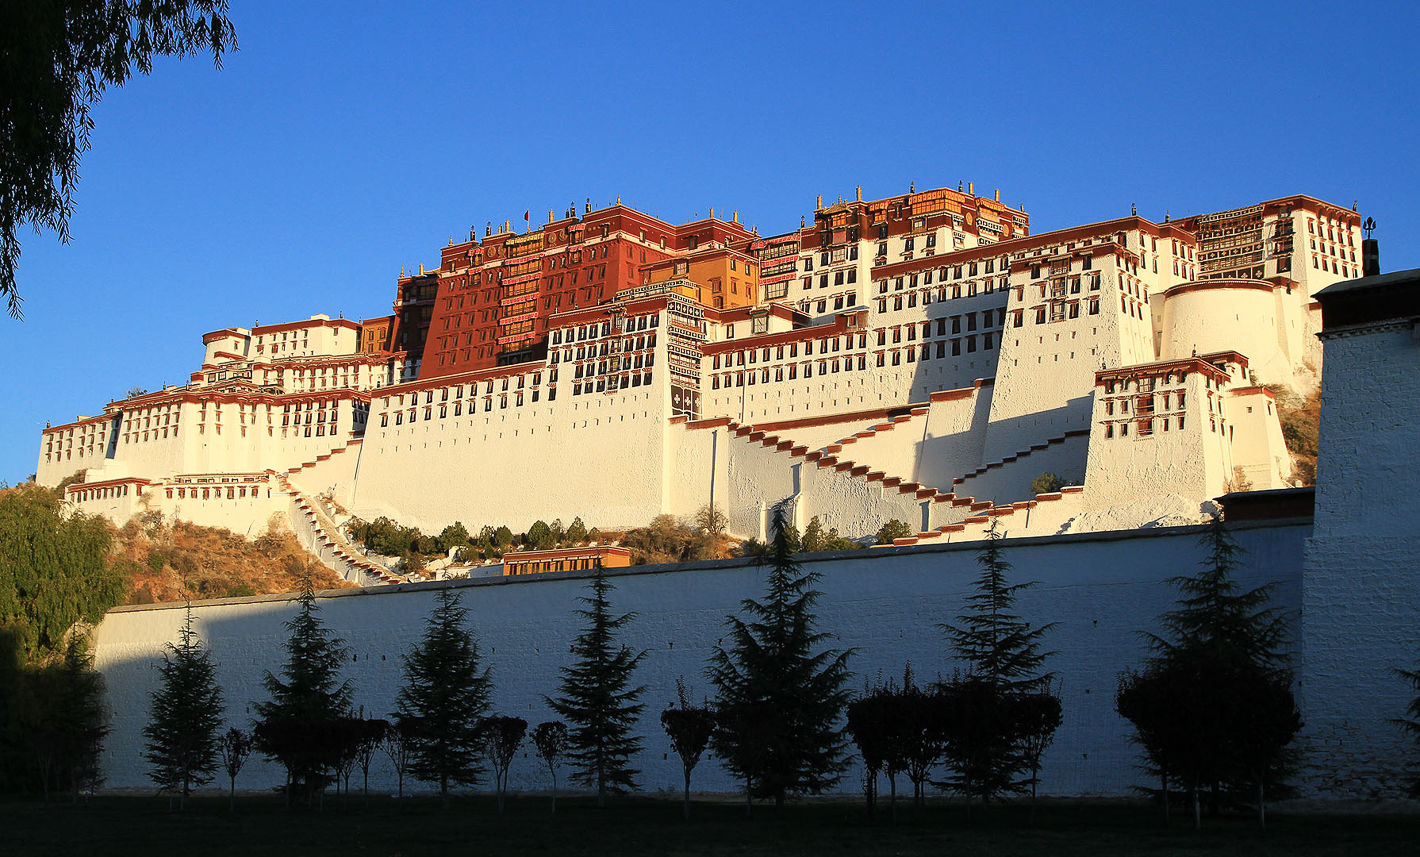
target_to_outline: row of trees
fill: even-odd
[[[687,807],[692,770],[708,749],[743,783],[747,804],[831,789],[847,768],[850,738],[866,768],[865,794],[873,805],[880,775],[886,775],[895,810],[898,774],[906,774],[919,801],[929,785],[986,801],[1005,793],[1035,792],[1042,756],[1062,718],[1061,703],[1041,646],[1052,625],[1033,624],[1014,613],[1016,596],[1030,584],[1010,584],[999,533],[993,531],[977,555],[982,570],[964,611],[943,629],[962,671],[919,687],[908,666],[900,683],[878,681],[856,697],[848,691],[850,650],[831,649],[831,637],[815,628],[816,575],[797,563],[789,528],[779,515],[768,555],[765,597],[745,600],[706,665],[714,697],[696,703],[683,683],[661,722],[684,766]],[[1240,550],[1220,521],[1204,536],[1208,554],[1198,575],[1173,579],[1183,597],[1161,620],[1162,634],[1148,636],[1154,654],[1141,668],[1122,674],[1116,701],[1120,714],[1131,722],[1167,809],[1170,793],[1187,794],[1198,822],[1205,804],[1216,810],[1232,799],[1255,800],[1263,820],[1265,801],[1287,768],[1285,749],[1300,725],[1286,659],[1286,617],[1269,606],[1271,586],[1244,591],[1234,580]],[[483,667],[456,589],[441,590],[422,639],[405,658],[405,679],[389,723],[352,714],[354,688],[339,676],[349,651],[321,625],[309,586],[289,624],[286,667],[265,679],[270,700],[256,705],[257,721],[247,744],[286,767],[289,794],[313,799],[333,781],[340,788],[382,748],[389,754],[402,781],[405,773],[436,783],[446,800],[451,787],[476,783],[490,770],[499,795],[529,727],[523,720],[490,714],[491,676]],[[616,615],[610,606],[611,582],[598,571],[579,612],[584,622],[556,696],[545,701],[561,718],[533,729],[537,750],[555,778],[564,749],[576,782],[596,790],[599,800],[637,786],[633,757],[643,748],[635,729],[646,688],[633,680],[642,656],[616,641],[634,614]],[[240,729],[220,735],[222,706],[214,667],[188,623],[166,656],[147,734],[154,781],[180,798],[212,777],[221,758],[233,783],[243,755]],[[72,772],[50,782],[82,782],[87,774],[79,756],[103,737],[103,719],[90,718],[95,730],[53,741],[48,764]],[[87,669],[81,649],[75,650],[74,670]]]
[[[516,548],[543,550],[576,545],[598,540],[600,533],[594,528],[589,531],[578,516],[566,528],[558,518],[550,524],[540,520],[531,525],[525,533],[515,533],[505,525],[484,525],[475,536],[461,521],[448,525],[436,536],[425,535],[416,527],[406,527],[382,516],[369,523],[355,518],[347,525],[351,537],[376,554],[405,558],[444,555],[455,549],[461,549],[459,555],[464,560],[495,559]]]
[[[394,727],[352,727],[352,687],[338,675],[349,652],[319,621],[313,592],[307,586],[288,627],[287,662],[279,676],[268,673],[264,681],[271,700],[257,704],[253,746],[287,769],[287,794],[311,798],[379,742],[389,743],[391,730],[409,743],[412,774],[437,784],[446,803],[451,786],[476,783],[490,761],[498,794],[506,787],[508,768],[528,728],[521,719],[488,716],[492,681],[478,654],[457,589],[442,589],[421,641],[405,658],[405,681],[397,695]],[[851,651],[825,648],[831,636],[815,629],[816,574],[803,570],[781,511],[768,557],[767,597],[742,601],[742,615],[727,618],[728,634],[711,655],[707,673],[717,695],[713,703],[694,704],[682,683],[677,707],[665,712],[661,721],[684,764],[687,807],[692,770],[708,746],[744,785],[747,802],[820,792],[837,784],[848,764],[848,740],[840,721],[852,695],[847,688]],[[630,762],[643,746],[635,731],[646,687],[632,680],[643,655],[616,641],[634,614],[615,615],[610,606],[611,581],[598,569],[580,612],[586,625],[572,646],[573,662],[563,669],[559,694],[544,701],[568,723],[566,746],[574,781],[596,790],[599,806],[612,794],[634,789],[638,772]],[[189,622],[166,655],[147,733],[153,778],[162,789],[181,795],[215,771],[222,704],[209,654],[196,641]],[[985,687],[997,688],[1003,708],[1027,682],[1018,678],[1044,655],[1001,655],[1009,623],[1000,618],[1003,601],[976,596],[963,628],[953,631],[974,666],[969,678],[943,687],[940,698]],[[999,589],[1005,567],[994,539],[988,552]],[[539,727],[539,734],[553,735],[560,720]],[[969,783],[980,779],[976,767],[963,772]],[[1046,628],[1024,635],[1028,648]],[[544,756],[555,777],[556,756]]]
[[[1041,640],[1055,625],[1034,626],[1013,612],[1017,594],[1033,584],[1008,584],[1006,576],[1010,568],[1001,550],[1002,533],[993,525],[977,558],[982,570],[957,624],[942,625],[955,657],[968,667],[923,689],[916,685],[909,664],[899,688],[890,680],[870,688],[848,707],[848,726],[866,768],[865,792],[871,809],[876,795],[879,771],[888,777],[893,815],[896,809],[896,776],[905,772],[913,786],[915,800],[922,801],[926,783],[965,796],[969,812],[973,797],[987,801],[1000,794],[1030,791],[1034,798],[1042,756],[1062,721],[1062,703],[1053,686],[1054,673],[1041,671],[1050,652],[1041,652]],[[945,778],[929,779],[938,765],[945,767]]]

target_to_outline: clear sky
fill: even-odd
[[[1379,222],[1382,270],[1420,267],[1420,98],[1420,3],[883,3],[325,3],[230,0],[240,47],[217,72],[209,60],[159,61],[152,75],[111,92],[94,113],[92,148],[83,159],[70,245],[26,232],[19,276],[26,320],[0,319],[5,411],[0,421],[0,479],[14,483],[34,472],[43,425],[94,414],[132,387],[183,383],[201,361],[204,331],[341,313],[354,319],[390,313],[399,267],[437,266],[440,246],[489,221],[545,221],[547,210],[622,200],[672,222],[736,210],[764,235],[787,231],[812,212],[816,195],[876,197],[967,181],[1029,211],[1035,233],[1125,215],[1132,204],[1148,219],[1227,209],[1299,192],[1359,209]]]

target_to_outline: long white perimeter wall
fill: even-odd
[[[1012,540],[1005,549],[1017,581],[1039,581],[1018,601],[1019,613],[1033,622],[1059,622],[1048,640],[1064,694],[1064,723],[1047,755],[1042,786],[1046,793],[1122,795],[1143,781],[1127,726],[1112,710],[1117,675],[1145,657],[1138,631],[1152,628],[1177,595],[1163,580],[1196,571],[1200,555],[1197,527]],[[586,592],[586,577],[569,574],[341,591],[320,598],[321,618],[353,647],[345,672],[356,686],[355,703],[379,717],[392,712],[404,654],[417,641],[439,586],[459,585],[494,681],[493,709],[535,723],[554,718],[542,696],[554,693],[582,620],[574,614]],[[937,624],[957,617],[977,572],[975,543],[958,543],[813,556],[806,565],[820,575],[819,625],[853,649],[854,689],[867,678],[899,676],[908,661],[924,683],[961,665],[952,660]],[[678,789],[681,768],[658,724],[658,712],[674,700],[676,677],[685,676],[697,696],[711,691],[704,674],[708,654],[725,633],[725,617],[738,612],[741,599],[763,595],[763,570],[736,560],[711,563],[636,568],[615,573],[614,609],[638,613],[620,639],[647,655],[635,678],[649,687],[639,728],[645,747],[635,760],[642,790]],[[164,643],[175,639],[185,614],[182,606],[151,605],[113,610],[96,631],[97,665],[107,679],[114,720],[103,763],[109,787],[147,787],[141,737]],[[250,726],[252,701],[265,699],[261,678],[284,663],[285,622],[293,613],[292,603],[271,597],[193,604],[195,626],[215,654],[232,724]],[[1278,603],[1290,612],[1299,609],[1302,547],[1312,528],[1303,522],[1237,529],[1248,552],[1241,579],[1246,586],[1279,579]],[[711,759],[696,769],[695,787],[702,792],[732,792],[737,784]],[[514,789],[546,789],[547,777],[532,757],[515,761],[510,780]],[[283,780],[277,767],[255,758],[238,780],[241,788],[267,788]],[[1357,719],[1382,719],[1394,713],[1368,709],[1371,697],[1362,691],[1349,699]],[[839,785],[844,794],[859,790],[856,768]],[[393,788],[388,769],[373,772],[377,789]]]

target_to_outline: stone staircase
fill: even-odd
[[[314,467],[318,464],[329,460],[335,455],[342,454],[348,451],[355,451],[363,442],[363,438],[351,438],[344,446],[334,447],[327,453],[318,455],[315,459],[287,469],[284,473],[286,477],[295,476]]]
[[[1029,449],[1020,451],[1015,454],[982,466],[973,471],[953,479],[953,486],[961,485],[992,470],[999,469],[1008,464],[1027,458],[1033,453],[1044,451],[1052,446],[1065,443],[1068,439],[1079,437],[1086,437],[1090,434],[1088,429],[1080,429],[1066,432],[1060,436],[1048,439],[1043,442],[1031,445]]]
[[[1028,512],[1041,504],[1056,502],[1069,495],[1083,492],[1083,486],[1067,486],[1058,492],[1037,495],[1034,499],[1004,504],[988,499],[980,499],[959,491],[959,487],[979,475],[1074,437],[1088,435],[1088,430],[1071,431],[998,462],[994,462],[953,480],[953,490],[948,492],[890,475],[847,457],[856,444],[885,432],[896,430],[912,420],[926,416],[929,410],[927,406],[913,406],[904,414],[893,416],[813,451],[789,438],[724,418],[705,422],[702,427],[723,426],[733,437],[798,458],[819,468],[830,468],[851,477],[908,495],[919,501],[929,500],[934,504],[945,504],[941,515],[929,514],[929,520],[947,518],[949,522],[907,538],[895,540],[894,545],[908,545],[939,538],[971,540],[983,538],[993,519]]]
[[[290,497],[292,506],[290,516],[298,537],[323,563],[347,580],[366,586],[373,586],[404,583],[404,578],[359,554],[358,550],[345,540],[329,514],[318,501],[309,498],[290,482],[287,474],[277,474],[282,491]]]
[[[874,545],[873,547],[892,547],[917,544],[926,541],[944,537],[951,542],[954,536],[963,541],[979,540],[985,538],[993,520],[1007,516],[1011,516],[1037,508],[1041,504],[1060,501],[1071,495],[1083,492],[1083,486],[1067,486],[1056,492],[1036,495],[1035,499],[998,506],[991,502],[977,502],[971,497],[951,501],[968,505],[971,513],[961,522],[943,525],[937,528],[908,537],[895,539],[892,545]]]

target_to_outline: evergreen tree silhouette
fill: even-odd
[[[774,536],[767,557],[767,594],[763,600],[746,599],[740,603],[745,617],[728,616],[728,645],[718,645],[712,655],[708,674],[716,689],[720,724],[712,743],[723,764],[745,783],[747,806],[756,798],[773,798],[781,806],[787,796],[821,792],[837,784],[846,766],[846,739],[843,729],[844,710],[851,694],[846,688],[851,651],[821,648],[833,635],[815,630],[816,573],[806,572],[794,556],[798,542],[781,505],[773,515]]]
[[[492,683],[487,668],[480,672],[480,659],[476,642],[466,627],[467,610],[461,606],[461,594],[451,588],[441,589],[420,642],[404,659],[405,679],[397,694],[397,719],[413,738],[410,768],[418,778],[439,784],[441,801],[447,807],[450,784],[475,784],[483,771],[479,763],[481,743],[477,727],[489,708]]]
[[[150,767],[150,776],[163,792],[177,793],[182,809],[193,787],[211,782],[218,767],[218,733],[223,721],[224,700],[216,678],[216,664],[192,627],[192,614],[189,606],[177,644],[168,643],[160,669],[160,687],[151,695],[150,720],[142,731],[147,741],[144,757]]]
[[[646,653],[633,653],[627,646],[615,644],[614,635],[635,617],[634,612],[612,617],[607,594],[614,589],[598,564],[590,585],[592,596],[579,599],[589,608],[577,611],[588,623],[573,645],[574,663],[562,669],[561,696],[546,699],[550,707],[569,722],[568,755],[575,769],[571,776],[572,781],[597,788],[597,806],[604,806],[608,794],[635,789],[638,770],[630,767],[629,759],[641,749],[641,739],[631,732],[645,705],[637,701],[646,686],[631,687],[633,673]]]

